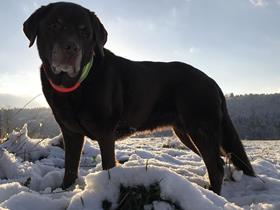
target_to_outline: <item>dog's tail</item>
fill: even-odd
[[[222,111],[223,115],[222,124],[222,134],[223,132],[222,146],[225,151],[230,157],[231,161],[236,168],[243,171],[244,173],[245,174],[251,176],[255,176],[255,173],[249,160],[246,154],[243,146],[239,136],[233,124],[228,112],[225,98],[222,92],[221,91],[222,103]]]

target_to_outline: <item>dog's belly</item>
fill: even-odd
[[[122,139],[126,137],[130,136],[138,132],[151,131],[156,130],[163,127],[173,126],[177,124],[177,117],[175,113],[167,112],[168,113],[163,113],[159,116],[158,113],[154,113],[145,121],[139,126],[138,127],[134,127],[128,123],[123,121],[120,122],[117,126],[115,130],[115,138],[118,139]]]
[[[147,131],[151,131],[161,127],[171,126],[176,125],[177,122],[178,124],[178,119],[175,101],[171,101],[169,97],[162,97],[149,109],[151,110],[146,110],[147,115],[139,115],[131,113],[127,114],[126,117],[128,117],[120,121],[120,125],[116,130],[122,131],[123,134],[124,132],[124,136],[130,135],[136,132]],[[139,110],[140,113],[143,110]],[[137,114],[137,109],[136,112]]]

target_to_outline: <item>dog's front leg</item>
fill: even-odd
[[[102,160],[102,164],[103,170],[106,170],[112,168],[116,165],[115,154],[115,150],[114,152],[115,146],[115,141],[113,137],[114,136],[106,136],[99,140],[98,139],[98,143],[100,148]]]
[[[62,129],[63,139],[64,139],[65,159],[65,172],[63,181],[62,185],[62,189],[65,189],[71,186],[75,181],[78,176],[78,170],[80,159],[81,153],[83,146],[84,140],[84,136],[80,134],[74,133],[67,130]]]

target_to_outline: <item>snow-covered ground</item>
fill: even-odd
[[[256,178],[248,177],[239,172],[232,169],[226,168],[227,175],[223,184],[221,197],[207,190],[208,180],[205,166],[201,158],[183,146],[175,137],[169,138],[130,138],[116,143],[116,157],[122,164],[108,171],[101,171],[101,159],[97,143],[87,139],[85,143],[80,166],[80,176],[75,186],[65,192],[59,188],[63,178],[64,152],[59,146],[60,137],[49,139],[30,139],[27,135],[27,128],[25,127],[19,132],[15,132],[10,135],[7,141],[0,145],[0,209],[27,210],[33,209],[40,210],[77,210],[81,209],[94,210],[102,210],[102,202],[107,199],[112,205],[112,209],[117,207],[120,191],[120,185],[127,186],[143,185],[147,187],[157,182],[160,187],[160,195],[163,200],[168,200],[186,210],[226,209],[230,210],[241,209],[267,210],[280,209],[280,157],[279,153],[280,147],[280,141],[245,141],[246,150],[258,175]],[[154,201],[144,209],[167,210],[174,209],[171,204],[163,201]],[[230,181],[230,176],[234,177],[236,181]]]

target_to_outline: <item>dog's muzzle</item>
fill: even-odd
[[[52,52],[51,65],[51,69],[55,75],[59,75],[62,72],[66,73],[69,77],[73,78],[79,74],[82,57],[82,51],[80,47],[72,41],[68,41],[61,45],[62,44],[55,44],[53,49]]]

